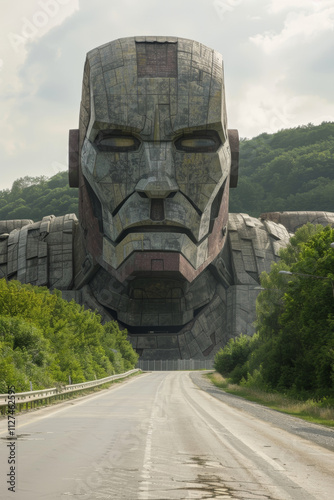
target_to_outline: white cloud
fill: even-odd
[[[24,50],[26,44],[31,41],[42,37],[56,26],[61,25],[63,21],[79,8],[79,0],[41,0],[35,1],[29,0],[20,6],[20,16],[17,15],[17,6],[13,3],[9,4],[9,11],[8,15],[10,23],[6,25],[8,30],[5,35],[13,51],[17,53]]]
[[[251,138],[264,132],[273,133],[281,129],[295,127],[302,124],[312,123],[316,125],[324,121],[334,121],[334,103],[327,100],[317,95],[308,94],[302,95],[293,95],[280,89],[280,82],[271,85],[269,81],[265,84],[253,85],[244,90],[241,100],[232,99],[229,105],[230,115],[230,124],[232,116],[233,123],[240,123],[239,132],[240,136]]]
[[[315,2],[315,0],[271,0],[268,5],[267,8],[268,12],[271,13],[276,14],[283,11],[288,10],[299,8],[304,9],[312,8],[312,7]]]
[[[264,52],[269,53],[286,46],[293,40],[307,41],[324,32],[334,30],[334,6],[320,11],[309,13],[303,12],[289,12],[285,20],[283,30],[278,34],[271,32],[267,32],[250,37],[250,41],[261,48]]]
[[[1,102],[0,125],[0,138],[1,190],[10,186],[14,180],[25,175],[52,175],[67,164],[68,129],[77,127],[80,101],[83,69],[86,52],[111,40],[132,35],[173,35],[197,40],[221,52],[224,58],[227,95],[228,119],[231,128],[239,128],[241,136],[252,137],[265,131],[274,133],[277,129],[322,120],[334,121],[332,82],[334,78],[332,60],[334,45],[333,34],[328,23],[332,15],[333,0],[288,0],[273,1],[263,0],[223,0],[219,3],[230,7],[223,19],[218,16],[212,0],[168,0],[148,0],[100,1],[80,0],[78,9],[78,0],[25,0],[18,10],[16,2],[8,2],[0,21],[0,98]],[[26,37],[17,52],[10,43],[8,33],[23,36],[30,23],[42,24],[37,31],[31,28],[32,37]],[[41,1],[54,7],[54,17],[50,12],[48,21],[39,13],[42,9]]]
[[[231,122],[231,116],[235,115],[233,122],[240,124],[239,128],[239,132],[242,137],[252,137],[263,132],[271,133],[279,129],[288,127],[291,119],[285,105],[286,99],[281,95],[279,99],[277,97],[277,85],[263,82],[260,84],[253,84],[243,89],[242,98],[237,100],[233,98],[229,105],[230,113],[230,124]]]
[[[310,10],[323,10],[329,8],[333,4],[332,0],[272,0],[267,7],[268,13],[276,14],[286,10],[290,11],[293,9],[300,9],[305,11]]]
[[[22,90],[23,86],[17,73],[19,68],[24,62],[30,50],[30,45],[48,34],[54,28],[60,25],[79,8],[79,0],[28,0],[20,4],[19,11],[16,2],[8,2],[5,9],[5,16],[0,22],[1,26],[0,33],[0,58],[2,62],[1,81],[1,92],[7,94]]]
[[[47,77],[47,66],[42,67],[37,61],[28,60],[35,46],[42,42],[52,30],[62,25],[78,8],[79,4],[78,0],[26,0],[20,7],[18,12],[17,3],[11,2],[6,6],[5,15],[0,22],[0,56],[2,64],[0,68],[1,110],[1,120],[0,147],[2,159],[1,164],[7,166],[2,170],[1,181],[1,188],[8,187],[15,178],[26,175],[41,175],[46,169],[51,176],[55,173],[53,168],[48,168],[47,149],[53,158],[66,163],[65,153],[67,145],[66,134],[68,128],[55,109],[46,102],[42,103],[34,98],[39,88]],[[59,130],[60,122],[63,127],[63,148],[60,147]],[[49,57],[50,61],[59,58],[61,54],[59,49],[53,58]],[[53,146],[57,144],[58,150]]]

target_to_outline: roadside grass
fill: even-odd
[[[255,387],[244,387],[236,384],[232,384],[225,378],[217,372],[212,372],[206,375],[209,380],[217,387],[230,394],[236,395],[251,401],[261,404],[270,408],[302,419],[310,422],[327,426],[334,427],[334,409],[332,405],[327,405],[325,401],[317,401],[310,399],[304,401],[300,401],[280,393],[270,393]]]

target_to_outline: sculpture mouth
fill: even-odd
[[[197,241],[192,232],[189,228],[181,226],[173,225],[158,225],[154,224],[150,225],[139,225],[133,226],[122,231],[114,243],[119,244],[124,238],[130,234],[136,234],[141,233],[145,234],[149,233],[154,235],[156,233],[172,233],[183,234],[187,236],[195,245],[198,245],[200,242]]]

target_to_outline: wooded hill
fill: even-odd
[[[334,122],[325,122],[317,126],[311,124],[290,129],[285,129],[273,134],[264,133],[252,139],[242,139],[240,146],[240,163],[238,188],[230,190],[230,212],[245,213],[257,217],[264,212],[290,210],[294,211],[315,210],[334,211]],[[46,215],[61,215],[78,212],[78,190],[69,188],[67,172],[60,172],[49,179],[45,177],[24,177],[15,181],[11,190],[0,190],[0,220],[25,218],[37,221]]]
[[[10,189],[0,191],[0,220],[23,219],[33,219],[35,222],[41,220],[44,216],[49,215],[61,216],[70,213],[78,213],[78,189],[70,188],[68,184],[68,173],[65,171],[57,173],[54,177],[48,178],[44,176],[36,177],[31,177],[27,176],[14,181],[11,191]]]
[[[334,253],[331,244],[334,240],[334,229],[308,223],[297,230],[295,236],[291,238],[288,246],[280,251],[280,261],[272,264],[270,273],[262,272],[261,277],[261,285],[263,289],[259,294],[256,304],[257,319],[255,323],[257,332],[252,338],[246,335],[230,340],[226,347],[218,352],[215,359],[215,368],[222,374],[229,377],[232,383],[240,383],[245,386],[288,394],[297,399],[307,399],[311,397],[329,407],[334,405],[334,317],[333,313]],[[280,274],[289,270],[293,275]]]
[[[100,316],[95,312],[85,309],[74,301],[68,302],[61,298],[61,292],[55,290],[51,293],[47,288],[21,284],[17,281],[7,282],[1,278],[0,283],[0,393],[6,393],[8,386],[14,385],[17,392],[29,391],[31,381],[34,390],[42,388],[68,384],[70,376],[72,384],[101,378],[132,369],[135,365],[138,358],[127,338],[127,330],[121,331],[115,321],[108,322],[102,325]]]
[[[334,211],[334,122],[323,122],[320,126],[315,126],[311,124],[291,129],[282,130],[274,134],[262,134],[255,138],[241,141],[240,154],[239,180],[238,187],[230,191],[230,212],[243,213],[258,217],[261,213],[271,211],[311,211],[315,210]]]

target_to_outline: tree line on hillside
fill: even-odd
[[[294,211],[313,210],[334,211],[334,123],[325,122],[317,126],[311,124],[290,129],[285,129],[273,134],[264,133],[252,139],[242,139],[240,146],[240,163],[238,188],[230,190],[230,212],[248,214],[257,217],[264,212],[290,210]],[[60,172],[49,179],[45,177],[24,177],[14,182],[11,190],[0,190],[0,220],[17,219],[23,218],[37,221],[48,215],[60,216],[69,213],[78,213],[78,189],[68,188],[68,172]]]
[[[230,340],[226,347],[218,352],[215,359],[215,369],[223,375],[229,376],[232,381],[251,387],[259,387],[266,390],[276,390],[300,398],[314,397],[319,398],[331,398],[334,402],[334,250],[330,245],[334,240],[334,228],[308,224],[298,230],[287,247],[280,252],[281,261],[273,263],[270,273],[261,273],[261,284],[263,289],[259,294],[256,305],[257,314],[256,327],[257,333],[252,337],[242,335],[238,338]],[[284,275],[279,271],[288,271],[299,274]]]
[[[23,219],[33,219],[35,222],[41,220],[44,216],[51,215],[59,216],[71,213],[78,214],[78,189],[69,187],[68,182],[68,173],[65,171],[57,173],[54,177],[48,178],[44,176],[36,177],[30,177],[28,176],[15,180],[10,191],[9,189],[0,191],[0,220]]]
[[[6,393],[7,387],[13,385],[17,393],[29,390],[31,381],[34,390],[69,383],[69,376],[73,384],[101,378],[132,369],[138,360],[138,356],[127,339],[127,330],[121,331],[116,322],[112,321],[102,325],[100,316],[95,312],[87,310],[73,301],[67,302],[61,298],[61,292],[55,290],[51,293],[47,288],[21,284],[16,281],[7,282],[1,278],[0,283],[0,393]]]
[[[230,211],[245,213],[258,217],[261,213],[271,211],[311,211],[315,210],[334,211],[334,123],[325,122],[318,126],[310,125],[282,130],[274,134],[262,134],[252,140],[242,140],[240,147],[240,162],[238,187],[231,190],[230,199]]]

